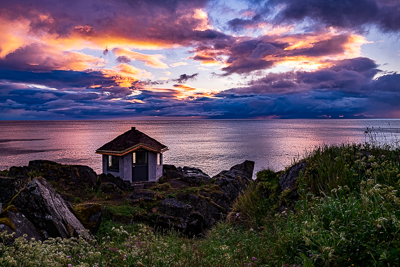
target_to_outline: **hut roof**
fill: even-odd
[[[122,156],[131,152],[142,149],[149,150],[159,153],[161,153],[169,149],[167,147],[156,140],[143,133],[139,131],[133,126],[129,131],[125,132],[96,150],[96,153],[110,155],[115,155]]]

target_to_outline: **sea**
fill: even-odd
[[[139,120],[124,120],[58,121],[0,121],[0,170],[8,169],[12,166],[27,166],[30,160],[42,159],[55,161],[64,164],[75,164],[86,165],[92,168],[99,174],[101,173],[101,155],[95,153],[96,149],[134,127],[157,140],[170,148],[164,154],[164,163],[182,167],[187,166],[199,168],[211,176],[229,168],[246,160],[255,161],[255,172],[267,168],[279,171],[311,152],[316,147],[330,144],[377,142],[381,144],[398,144],[400,139],[400,119],[389,120],[367,119],[352,120],[342,119],[322,119],[318,120],[298,119],[292,120],[151,120],[147,121]]]

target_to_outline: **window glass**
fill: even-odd
[[[110,155],[108,155],[107,160],[107,169],[110,170],[115,171],[119,171],[119,157]]]
[[[138,152],[133,152],[133,158],[132,156],[133,162],[133,164],[140,165],[147,165],[147,152],[145,151],[136,151]]]

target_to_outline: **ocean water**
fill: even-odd
[[[147,121],[0,121],[0,170],[8,169],[12,166],[26,166],[30,160],[41,159],[50,160],[65,164],[80,164],[92,167],[97,173],[101,173],[101,155],[95,154],[95,150],[131,128],[133,126],[169,147],[169,151],[164,153],[164,163],[179,166],[188,166],[200,168],[211,176],[246,160],[255,161],[255,171],[270,167],[276,171],[281,170],[316,147],[325,144],[358,143],[369,141],[369,137],[384,142],[393,142],[400,139],[400,120],[342,120],[239,120]],[[373,133],[365,134],[367,128],[374,128]]]

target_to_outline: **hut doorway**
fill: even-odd
[[[148,178],[148,152],[146,151],[136,151],[132,153],[132,182],[146,181],[150,180]]]

